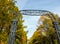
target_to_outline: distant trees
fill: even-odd
[[[8,42],[8,38],[9,30],[11,26],[11,22],[14,18],[14,16],[12,12],[12,11],[18,13],[19,11],[18,7],[15,5],[15,2],[17,1],[13,0],[0,0],[0,44],[7,44]],[[15,36],[16,40],[15,38],[15,44],[26,44],[27,43],[27,39],[26,32],[24,30],[25,27],[23,25],[24,20],[22,20],[23,16],[21,14],[17,14],[17,18],[16,18],[18,21],[17,29],[16,30],[16,38]]]
[[[56,34],[52,24],[52,22],[50,18],[46,16],[41,16],[39,20],[39,25],[37,29],[34,33],[32,37],[31,36],[29,44],[58,44],[57,37],[56,39]],[[59,22],[58,18],[60,18],[58,16],[53,14],[56,18],[57,22]],[[41,22],[43,23],[40,23]]]

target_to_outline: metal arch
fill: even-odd
[[[45,10],[20,10],[20,13],[23,15],[35,16],[41,16],[43,14],[51,13],[49,11]]]
[[[41,15],[45,16],[48,16],[52,19],[50,20],[55,20],[55,18],[52,12],[45,10],[20,10],[20,13],[23,15],[35,16],[43,16]],[[47,14],[48,15],[46,15],[46,14]],[[50,14],[50,15],[49,16],[49,14]]]
[[[44,15],[45,14],[46,17],[46,13],[48,16],[50,16],[51,19],[52,19],[52,17],[54,17],[53,13],[50,12],[50,11],[46,11],[46,10],[21,10],[20,12],[17,13],[13,11],[9,11],[12,12],[15,15],[15,14],[18,15],[18,14],[23,14],[23,15],[30,15],[30,16],[40,16],[40,15]],[[17,26],[17,23],[18,21],[16,20],[16,18],[15,19],[14,18],[11,26],[11,29],[10,29],[11,32],[10,32],[10,34],[9,34],[9,41],[8,41],[8,44],[14,44],[15,36],[16,35],[16,26]],[[57,38],[59,43],[60,44],[60,38],[59,38],[58,32],[60,33],[59,31],[56,31],[57,29],[60,30],[56,21],[56,20],[51,22],[53,22],[54,28],[55,28],[56,34],[57,35]],[[45,13],[43,14],[43,13]],[[28,14],[27,13],[28,13]],[[48,13],[48,14],[47,13]],[[35,14],[36,14],[36,15]],[[50,15],[49,14],[50,14]],[[13,31],[12,30],[13,30]],[[12,39],[13,38],[13,39]]]
[[[43,15],[43,16],[47,16],[48,15],[52,20],[55,19],[55,18],[52,12],[46,10],[21,10],[17,13],[11,10],[9,11],[12,12],[12,13],[17,15],[17,14],[21,14],[21,15],[29,15],[29,16],[42,16]],[[46,14],[48,14],[46,15]],[[49,15],[50,14],[50,15]]]

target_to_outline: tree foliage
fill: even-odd
[[[11,26],[11,21],[14,19],[15,15],[14,17],[15,13],[14,15],[13,12],[18,13],[19,13],[19,9],[18,8],[15,4],[15,0],[0,0],[0,44],[7,44],[8,42],[8,38],[9,30]],[[23,24],[24,20],[22,20],[23,16],[21,14],[17,14],[16,20],[17,18],[18,22],[18,23],[16,31],[16,38],[15,36],[16,40],[15,38],[15,44],[26,44],[27,37],[26,36],[26,31],[25,33]]]
[[[30,41],[29,44],[58,44],[58,41],[56,35],[55,30],[53,26],[52,21],[49,17],[45,16],[41,16],[39,19],[39,26],[38,27],[31,38],[30,37]],[[58,16],[53,14],[55,16],[57,23],[59,20],[58,19],[59,17]],[[43,24],[40,23],[41,21],[42,23]]]

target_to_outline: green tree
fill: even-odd
[[[11,21],[14,19],[15,15],[14,17],[15,13],[14,15],[13,12],[18,13],[20,11],[16,5],[15,4],[16,1],[14,0],[2,0],[4,1],[0,0],[0,44],[7,44],[8,42],[7,43],[8,39],[9,30],[11,26]],[[23,44],[26,43],[24,44],[28,43],[25,41],[27,41],[26,32],[25,33],[23,24],[24,20],[23,19],[22,21],[23,17],[21,14],[17,14],[16,20],[17,18],[18,22],[18,23],[16,31],[16,35],[15,39],[16,37],[15,44]]]

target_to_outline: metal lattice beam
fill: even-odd
[[[26,15],[35,16],[40,16],[44,14],[47,14],[48,12],[48,14],[52,12],[45,10],[20,10],[20,12],[22,15]]]

